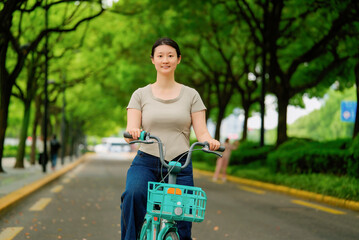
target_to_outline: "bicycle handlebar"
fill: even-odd
[[[130,142],[130,144],[139,143],[150,144],[154,143],[153,141],[149,141],[150,139],[154,139],[158,142],[159,146],[160,162],[167,168],[171,167],[166,163],[164,159],[163,152],[163,146],[161,140],[157,137],[147,132],[143,131],[142,130],[139,140],[135,140]],[[191,146],[188,152],[187,158],[185,164],[180,168],[183,169],[189,165],[192,153],[195,146],[200,146],[204,147],[201,150],[207,153],[212,153],[222,157],[222,155],[214,151],[209,150],[209,143],[207,142],[196,142],[191,145]],[[125,138],[129,138],[132,139],[132,135],[125,131],[124,136]],[[220,148],[216,151],[222,152],[225,150],[225,146],[220,146]]]

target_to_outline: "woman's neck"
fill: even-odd
[[[175,81],[174,76],[175,75],[170,76],[164,75],[159,75],[158,73],[156,81],[153,85],[160,88],[166,89],[175,87],[178,83]]]
[[[157,76],[157,79],[155,83],[151,85],[152,94],[157,98],[165,100],[168,100],[177,98],[180,94],[182,88],[180,84],[175,81],[174,78],[158,78]]]

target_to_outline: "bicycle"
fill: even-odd
[[[139,140],[130,141],[130,144],[139,143],[149,144],[158,143],[161,164],[168,169],[168,174],[162,178],[161,182],[148,182],[147,206],[147,210],[138,240],[179,240],[178,229],[177,231],[176,221],[180,221],[203,222],[205,213],[207,198],[205,193],[201,188],[181,185],[176,184],[177,174],[189,165],[193,150],[201,150],[208,153],[212,153],[222,157],[219,153],[209,150],[209,144],[206,142],[196,142],[192,144],[188,152],[187,158],[183,167],[179,161],[181,158],[176,161],[172,161],[167,164],[163,155],[163,146],[161,140],[157,137],[147,132],[142,131]],[[133,138],[130,134],[125,131],[124,138]],[[225,151],[224,147],[220,147],[217,151]],[[168,175],[168,183],[162,182]],[[202,149],[193,149],[197,146],[202,146]],[[152,139],[157,141],[152,141]]]

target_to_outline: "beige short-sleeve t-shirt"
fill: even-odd
[[[133,93],[127,108],[136,109],[142,111],[142,129],[160,138],[163,144],[164,154],[165,160],[169,161],[181,154],[189,150],[189,140],[191,124],[191,113],[206,110],[206,108],[200,96],[196,90],[187,86],[183,85],[182,86],[179,96],[173,99],[167,100],[160,99],[155,97],[152,92],[151,85],[149,85],[138,89]],[[140,150],[149,154],[159,157],[158,144],[141,144],[139,151]]]

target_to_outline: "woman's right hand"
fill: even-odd
[[[139,139],[142,129],[136,128],[132,128],[134,129],[129,129],[125,130],[133,137],[131,138],[135,140]]]

